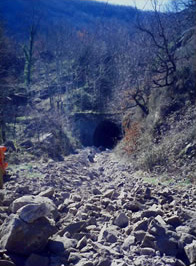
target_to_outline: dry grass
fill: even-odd
[[[133,141],[137,147],[134,151],[127,153],[125,147],[129,148],[129,145],[125,144],[129,139],[126,138],[121,142],[116,150],[133,162],[133,166],[137,170],[141,169],[148,172],[161,173],[170,173],[192,181],[196,183],[196,123],[195,125],[196,109],[194,106],[188,105],[176,112],[172,113],[168,116],[161,119],[153,125],[148,126],[143,123],[143,132],[138,139]],[[160,126],[158,132],[156,132],[158,123]]]

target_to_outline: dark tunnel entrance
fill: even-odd
[[[111,149],[114,148],[117,143],[118,139],[119,141],[121,137],[121,131],[119,127],[114,123],[110,121],[106,120],[99,124],[95,130],[93,137],[93,142],[94,146],[98,147],[102,146],[102,147]]]

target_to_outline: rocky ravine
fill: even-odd
[[[12,169],[10,178],[5,184],[4,189],[0,191],[0,266],[12,265],[21,266],[60,266],[64,265],[91,266],[160,266],[164,265],[171,266],[196,265],[196,188],[190,185],[185,187],[157,185],[147,183],[132,171],[132,167],[128,164],[119,161],[112,152],[108,151],[95,154],[95,163],[88,160],[89,147],[74,155],[68,156],[63,162],[35,162],[30,166],[23,165]]]

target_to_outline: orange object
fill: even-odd
[[[0,146],[0,167],[3,173],[4,174],[5,174],[5,170],[8,166],[8,163],[4,162],[5,156],[5,154],[4,154],[7,149],[5,146]]]

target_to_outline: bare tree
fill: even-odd
[[[39,7],[39,0],[37,1],[32,1],[32,2],[30,6],[31,10],[28,11],[29,15],[29,19],[27,25],[28,25],[27,28],[28,39],[27,44],[25,44],[23,48],[25,60],[24,75],[25,84],[27,88],[28,89],[32,81],[32,73],[34,61],[34,54],[35,38],[38,32],[38,31],[40,24],[41,16],[44,14],[40,14]]]
[[[32,73],[33,61],[33,53],[34,47],[35,37],[37,30],[37,26],[33,24],[30,28],[29,35],[28,45],[25,45],[23,49],[24,50],[25,60],[25,68],[24,70],[25,84],[28,88],[31,82]]]
[[[151,40],[153,48],[155,52],[156,56],[154,63],[152,66],[153,82],[155,86],[159,87],[163,87],[172,85],[175,83],[176,61],[177,60],[176,53],[176,49],[177,39],[175,39],[175,36],[171,36],[167,24],[169,21],[167,14],[161,13],[158,9],[156,0],[153,0],[152,3],[153,3],[154,11],[152,18],[148,21],[142,21],[138,15],[137,24],[137,28],[142,32],[149,36]]]
[[[10,96],[15,94],[16,86],[18,81],[18,77],[20,74],[20,69],[19,59],[17,58],[17,54],[15,54],[14,47],[14,46],[8,37],[7,38],[4,32],[4,27],[3,23],[0,22],[0,142],[5,141],[6,139],[7,128],[6,123],[10,121],[14,122],[16,113],[15,106],[11,104],[13,103],[12,100],[13,100]]]

